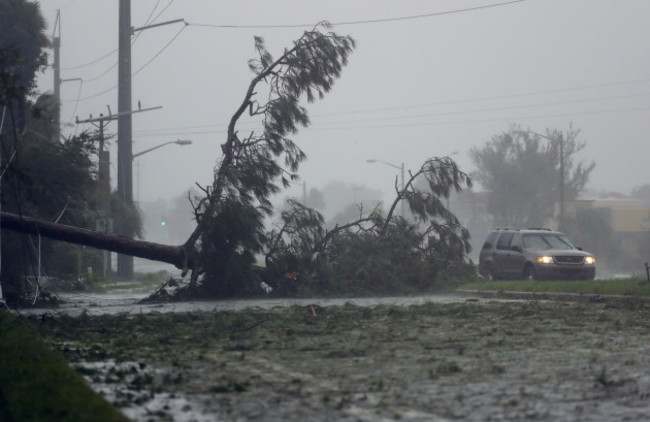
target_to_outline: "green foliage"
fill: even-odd
[[[33,217],[79,227],[94,228],[95,216],[93,212],[95,187],[94,176],[94,164],[91,158],[95,152],[96,133],[85,132],[62,143],[52,143],[43,139],[29,131],[20,135],[5,130],[1,135],[2,153],[2,163],[8,163],[2,181],[3,194],[1,199],[3,211],[27,215]],[[52,254],[55,242],[46,239],[4,232],[2,240],[3,288],[7,294],[7,299],[15,305],[20,302],[25,290],[24,282],[25,276],[38,274],[38,255],[40,252],[43,273],[50,270],[58,275],[73,268],[61,271],[66,262],[58,261],[56,256]],[[69,275],[76,279],[78,272]],[[70,262],[75,266],[76,258]]]
[[[0,388],[0,420],[7,422],[30,421],[91,421],[95,422],[110,421],[128,421],[125,417],[106,402],[99,394],[92,391],[81,377],[69,367],[62,356],[49,350],[44,343],[25,329],[19,320],[0,310]]]
[[[637,278],[626,278],[624,279],[602,279],[586,281],[546,281],[542,282],[536,281],[511,281],[483,282],[464,284],[461,289],[488,291],[506,291],[521,292],[544,293],[567,293],[624,296],[650,296],[650,282]]]
[[[208,220],[204,220],[207,229],[201,239],[201,258],[206,272],[209,276],[204,278],[201,282],[202,290],[211,297],[220,298],[248,296],[260,291],[259,284],[259,276],[252,270],[255,262],[255,253],[261,249],[259,234],[262,230],[262,217],[259,209],[235,200],[229,200],[221,202],[219,212]]]
[[[595,166],[595,163],[574,162],[575,155],[585,147],[585,143],[577,141],[578,131],[571,128],[565,133],[549,129],[543,137],[530,131],[524,130],[514,125],[509,131],[495,137],[482,148],[472,148],[469,153],[477,169],[474,176],[489,193],[487,208],[494,218],[494,225],[499,226],[526,227],[543,227],[553,218],[556,204],[560,197],[560,180],[561,156],[563,156],[564,183],[563,184],[565,200],[575,199],[587,183],[589,175]]]
[[[91,207],[94,191],[94,164],[91,158],[96,151],[94,145],[98,134],[90,132],[84,132],[60,144],[45,141],[37,136],[26,135],[19,137],[17,145],[13,143],[11,136],[3,136],[3,153],[11,151],[14,156],[3,179],[4,188],[3,203],[3,210],[11,212],[27,214],[34,217],[49,220],[59,219],[60,223],[85,227],[90,223],[88,211]]]
[[[51,269],[53,275],[71,277],[76,277],[81,273],[82,267],[82,260],[80,248],[75,245],[60,242],[53,245],[52,252],[53,263],[55,263],[55,267]]]
[[[388,235],[382,238],[370,232],[363,232],[335,237],[328,249],[326,259],[321,260],[322,264],[319,273],[320,279],[326,293],[342,295],[363,295],[374,294],[383,295],[400,293],[409,294],[434,290],[439,268],[433,260],[429,260],[426,251],[417,247],[422,235],[416,231],[416,226],[409,224],[399,216],[396,223],[391,225]]]
[[[292,296],[297,295],[301,283],[310,278],[308,274],[312,274],[314,270],[312,252],[315,246],[321,243],[325,237],[324,220],[320,213],[294,200],[288,200],[288,209],[283,210],[280,215],[281,223],[279,228],[273,230],[266,235],[265,249],[266,281],[277,295],[286,296]]]
[[[272,214],[271,195],[278,192],[281,185],[286,187],[295,176],[299,164],[306,158],[304,152],[289,138],[310,123],[307,112],[299,103],[305,98],[310,102],[323,97],[339,76],[354,46],[353,39],[319,31],[322,26],[306,32],[275,61],[260,37],[254,39],[258,57],[248,63],[255,76],[249,86],[242,103],[235,112],[229,124],[226,142],[221,145],[223,156],[216,169],[212,186],[204,189],[204,196],[195,198],[193,203],[197,226],[185,245],[189,254],[195,254],[199,263],[193,274],[194,281],[200,273],[205,273],[201,286],[207,287],[209,295],[232,296],[247,290],[251,282],[250,269],[255,251],[259,250],[263,234],[263,218]],[[246,111],[263,126],[260,133],[252,132],[244,138],[238,134],[237,125]],[[267,91],[262,103],[258,99],[258,91]]]
[[[23,0],[3,0],[0,4],[0,104],[6,104],[13,102],[24,103],[26,95],[31,92],[34,86],[36,73],[40,70],[44,69],[47,63],[47,55],[44,50],[49,44],[45,32],[45,22],[40,12],[39,3]]]
[[[103,281],[104,251],[90,247],[82,246],[64,242],[53,242],[52,249],[47,258],[47,265],[45,271],[49,276],[56,277],[61,280],[55,287],[60,290],[75,290],[89,288]],[[79,277],[83,277],[85,283],[78,283]],[[89,267],[91,270],[90,274],[88,271]]]
[[[470,249],[468,232],[451,212],[445,208],[443,201],[453,190],[460,190],[465,186],[471,186],[471,181],[449,157],[428,159],[419,170],[411,175],[403,190],[397,190],[397,197],[385,218],[377,209],[368,216],[326,231],[320,214],[295,201],[289,201],[289,209],[282,212],[280,226],[269,233],[266,254],[268,284],[279,294],[369,295],[408,294],[437,290],[448,286],[447,280],[460,277],[465,279],[474,271],[466,256]],[[402,217],[394,217],[393,212],[402,199],[407,202],[415,221],[408,221]],[[416,179],[420,181],[419,189],[415,184]]]

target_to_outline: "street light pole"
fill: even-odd
[[[564,141],[563,136],[564,135],[560,134],[559,138],[554,138],[529,130],[524,131],[514,131],[517,133],[529,133],[540,137],[548,140],[552,142],[559,142],[560,152],[560,175],[559,180],[560,202],[559,222],[560,230],[564,222],[564,213],[565,209],[564,198],[564,188],[565,184],[564,179]]]
[[[385,161],[374,159],[368,159],[367,162],[370,163],[381,163],[400,170],[401,172],[401,191],[404,192],[405,184],[405,172],[404,161],[399,165],[393,164]],[[403,198],[401,204],[401,216],[405,218],[405,206]]]
[[[128,208],[133,205],[133,165],[132,142],[132,75],[131,66],[132,62],[131,51],[132,35],[137,31],[159,26],[183,21],[182,19],[156,24],[135,29],[131,25],[131,0],[119,0],[118,23],[118,129],[117,137],[118,155],[117,177],[119,196]],[[128,279],[133,278],[133,256],[119,254],[118,259],[118,273],[121,278]],[[130,239],[134,238],[133,230],[122,225],[117,233]]]
[[[171,144],[177,144],[183,146],[192,144],[191,140],[184,139],[180,139],[175,141],[169,141],[137,153],[132,155],[132,160],[142,155]],[[140,183],[140,173],[139,162],[138,160],[137,173],[137,200],[139,203]]]
[[[140,152],[136,153],[132,155],[132,159],[152,151],[171,144],[177,144],[183,146],[192,144],[192,140],[184,140],[178,139],[180,140],[166,142],[156,146]]]

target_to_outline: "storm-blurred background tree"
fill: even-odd
[[[28,95],[32,92],[35,86],[35,74],[44,69],[47,64],[47,54],[44,50],[50,45],[45,32],[45,21],[41,14],[38,2],[23,0],[3,0],[0,4],[0,104],[6,106],[7,117],[21,132],[25,126]]]
[[[576,209],[575,213],[569,216],[565,216],[564,226],[563,230],[572,240],[578,246],[587,248],[592,253],[597,257],[599,270],[615,266],[618,260],[622,258],[620,245],[617,246],[614,232],[611,222],[611,213],[609,209],[602,208],[583,207]]]
[[[636,199],[643,201],[645,207],[650,209],[650,184],[643,184],[645,185],[638,186],[632,189],[630,197]]]
[[[94,206],[96,191],[95,174],[97,133],[88,131],[61,142],[52,139],[55,132],[53,116],[59,106],[50,94],[38,95],[34,92],[36,73],[42,70],[47,62],[46,50],[48,43],[44,32],[45,25],[37,3],[24,0],[7,0],[0,3],[0,192],[2,211],[38,218],[48,221],[87,228],[95,228],[97,214]],[[27,279],[39,274],[77,278],[89,265],[98,268],[98,251],[74,245],[64,244],[4,230],[1,231],[2,286],[6,300],[15,303],[20,302],[28,288]]]
[[[2,183],[2,210],[8,212],[79,227],[95,228],[96,216],[94,212],[95,192],[94,163],[92,158],[95,153],[96,133],[85,132],[62,143],[55,143],[41,138],[40,134],[29,130],[31,118],[26,121],[28,130],[17,136],[7,125],[1,134],[3,172]],[[47,275],[75,279],[90,265],[100,270],[96,254],[88,254],[82,246],[62,244],[55,246],[56,242],[2,230],[2,287],[8,300],[17,301],[25,290],[25,276]],[[86,260],[81,259],[82,255],[86,256]],[[79,264],[71,266],[75,261]]]
[[[494,226],[524,227],[546,227],[553,218],[560,196],[560,148],[563,147],[564,189],[564,201],[575,199],[584,188],[596,163],[591,162],[577,161],[576,154],[585,148],[586,143],[576,140],[580,132],[571,127],[565,132],[547,129],[544,137],[514,125],[510,130],[494,137],[482,147],[475,147],[470,150],[470,156],[477,170],[473,173],[473,177],[479,182],[488,193],[487,209],[493,219]]]

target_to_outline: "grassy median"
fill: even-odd
[[[20,421],[85,421],[100,422],[127,421],[128,419],[115,409],[98,394],[94,392],[76,372],[70,368],[61,355],[48,349],[44,343],[24,327],[24,322],[5,311],[0,311],[0,420],[5,422]]]
[[[507,291],[541,293],[570,293],[583,294],[606,295],[639,296],[643,297],[650,296],[650,282],[644,279],[636,278],[627,278],[623,279],[602,279],[586,281],[581,280],[565,281],[520,281],[516,280],[506,281],[480,282],[465,284],[459,290],[472,290],[506,292]]]

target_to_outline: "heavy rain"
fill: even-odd
[[[135,421],[470,420],[647,420],[650,373],[647,358],[650,277],[650,173],[641,136],[648,131],[648,3],[643,1],[479,0],[325,2],[317,4],[296,1],[216,3],[209,1],[7,0],[0,7],[0,420],[131,420]]]

